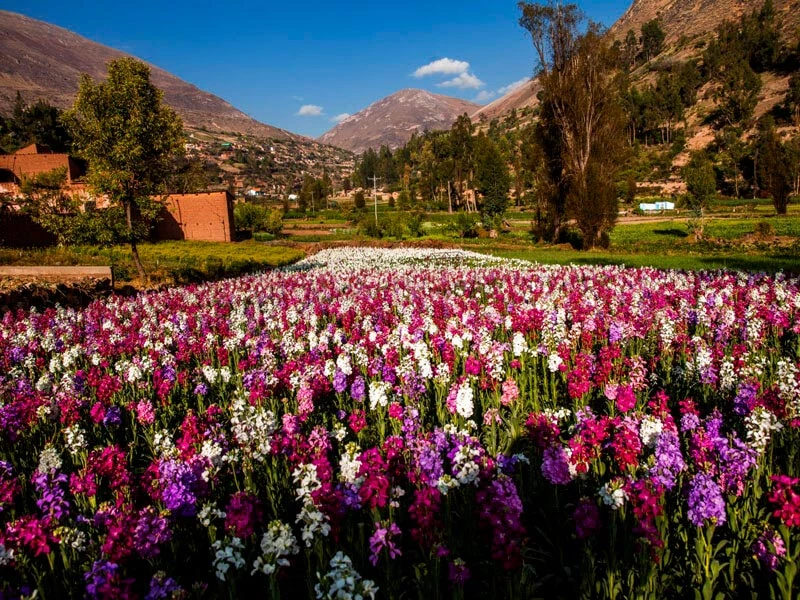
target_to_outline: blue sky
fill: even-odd
[[[223,98],[255,119],[315,138],[334,126],[337,116],[355,113],[374,101],[408,86],[473,100],[491,99],[510,85],[532,75],[534,64],[533,49],[517,22],[519,15],[515,0],[441,0],[390,2],[357,0],[348,2],[227,0],[219,3],[205,0],[140,0],[136,2],[107,0],[58,2],[50,0],[0,0],[0,7],[65,27],[93,40],[133,54]],[[589,17],[610,26],[629,6],[628,0],[586,1],[578,2]]]

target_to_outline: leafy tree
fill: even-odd
[[[146,274],[138,254],[137,242],[149,235],[149,226],[160,213],[161,205],[156,199],[164,194],[173,159],[183,152],[182,122],[172,109],[162,102],[163,93],[150,82],[150,68],[143,63],[131,58],[122,58],[109,63],[107,80],[96,84],[87,74],[81,77],[77,99],[67,116],[78,154],[89,162],[87,182],[96,195],[106,197],[124,210],[127,238],[139,276],[146,280]]]
[[[263,231],[268,220],[269,212],[264,206],[247,202],[243,202],[236,205],[234,209],[234,222],[237,230],[248,230],[253,234],[259,231]]]
[[[658,19],[654,19],[642,25],[641,30],[641,43],[646,62],[649,61],[663,50],[664,43],[666,36]]]
[[[711,161],[704,152],[694,152],[691,157],[689,162],[683,169],[682,175],[687,187],[686,205],[695,217],[689,228],[693,230],[696,240],[702,239],[704,231],[703,216],[706,209],[716,194],[716,180],[713,165]]]
[[[638,40],[635,31],[632,29],[627,32],[625,40],[622,46],[622,59],[627,69],[632,70],[636,65],[636,61],[638,53]]]
[[[800,127],[800,71],[791,76],[789,83],[789,89],[787,92],[786,101],[793,117],[793,122],[796,127]]]
[[[0,145],[5,150],[10,152],[32,143],[36,143],[44,145],[56,152],[69,152],[72,144],[72,138],[62,119],[63,111],[42,100],[30,105],[26,103],[18,91],[10,118],[4,119],[0,127]]]
[[[584,248],[590,248],[605,243],[618,215],[615,179],[624,150],[624,116],[620,104],[621,81],[616,70],[617,57],[597,26],[591,24],[586,32],[581,35],[578,26],[582,18],[576,5],[565,5],[551,1],[546,4],[519,3],[522,14],[520,23],[530,34],[539,59],[540,79],[543,89],[539,128],[540,143],[546,158],[549,184],[541,187],[549,196],[547,203],[552,236],[556,238],[566,219],[574,218],[583,238]]]
[[[771,194],[774,206],[778,215],[786,215],[789,198],[794,188],[794,180],[789,152],[786,146],[781,140],[771,117],[766,117],[762,122],[759,128],[757,143],[758,161],[759,170],[757,174],[760,187]]]
[[[475,164],[475,188],[483,197],[482,212],[489,217],[502,215],[507,208],[510,179],[507,165],[495,143],[483,134],[476,139],[475,150],[476,157]]]
[[[361,210],[365,209],[366,203],[365,193],[361,190],[357,190],[355,194],[354,199],[354,205],[357,210]]]
[[[41,173],[31,177],[26,177],[21,180],[20,191],[22,198],[22,210],[31,216],[33,220],[47,231],[55,236],[59,244],[67,244],[71,242],[74,225],[74,216],[79,207],[65,192],[66,178],[66,167],[61,167],[49,172]]]

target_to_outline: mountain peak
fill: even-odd
[[[480,106],[471,102],[414,88],[405,88],[375,102],[361,111],[347,118],[319,138],[320,142],[361,153],[370,148],[377,149],[384,144],[394,149],[405,144],[413,134],[428,131],[448,129],[461,114],[474,112]]]

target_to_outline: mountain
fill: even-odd
[[[634,0],[631,6],[607,31],[613,40],[622,40],[631,29],[639,36],[643,24],[657,18],[666,35],[664,52],[661,57],[656,57],[651,64],[656,64],[660,58],[672,61],[699,57],[702,53],[705,41],[713,35],[717,26],[726,20],[737,20],[746,12],[751,12],[761,7],[764,2],[749,0]],[[537,105],[536,95],[539,90],[534,82],[512,91],[475,112],[472,116],[474,122],[484,122],[503,117],[513,109],[520,110]],[[783,34],[788,38],[796,33],[800,25],[800,0],[773,0]],[[648,65],[632,75],[633,83],[642,83],[638,79],[648,77]],[[774,105],[765,95],[766,104],[758,112],[764,113]],[[530,55],[533,64],[534,52],[531,46]]]
[[[609,34],[615,39],[623,39],[629,30],[633,30],[638,36],[644,23],[658,18],[662,28],[666,34],[666,45],[672,45],[683,37],[687,38],[704,37],[710,35],[720,23],[726,20],[738,20],[744,13],[759,9],[764,2],[749,0],[635,0],[631,6],[609,30]],[[774,0],[773,4],[778,14],[777,20],[786,34],[794,34],[800,21],[800,3],[796,0]]]
[[[87,73],[96,80],[105,78],[107,62],[128,55],[119,51],[84,38],[68,30],[18,14],[0,10],[0,113],[9,113],[18,91],[28,103],[42,99],[63,109],[71,106],[77,93],[80,74]],[[151,64],[151,81],[164,92],[164,99],[182,118],[187,128],[203,129],[213,132],[229,132],[278,139],[304,139],[299,136],[259,122],[240,111],[224,100],[202,90]]]
[[[320,142],[360,153],[370,148],[378,149],[381,145],[386,145],[393,149],[404,145],[412,137],[413,133],[421,133],[426,130],[447,130],[462,113],[472,114],[480,106],[470,102],[417,89],[404,89],[374,103],[363,110],[349,117],[319,138]]]
[[[533,79],[503,96],[482,107],[471,115],[472,120],[479,123],[486,122],[504,115],[514,109],[518,110],[529,107],[534,108],[539,102],[537,96],[541,88],[537,80]]]

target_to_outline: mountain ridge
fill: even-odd
[[[420,133],[426,130],[448,129],[462,113],[472,114],[480,107],[475,103],[414,88],[406,88],[378,100],[347,118],[317,139],[320,142],[360,153],[370,148],[377,149],[384,144],[394,149],[405,144],[415,132]]]
[[[131,55],[89,39],[67,29],[17,13],[0,10],[0,112],[7,113],[13,105],[18,91],[26,102],[44,100],[63,109],[71,106],[77,93],[79,77],[84,72],[97,81],[106,77],[106,66],[109,61]],[[282,129],[260,122],[237,109],[224,99],[207,92],[153,64],[147,63],[151,67],[151,81],[164,92],[164,99],[182,118],[186,127],[214,132],[238,133],[276,139],[312,140]]]

